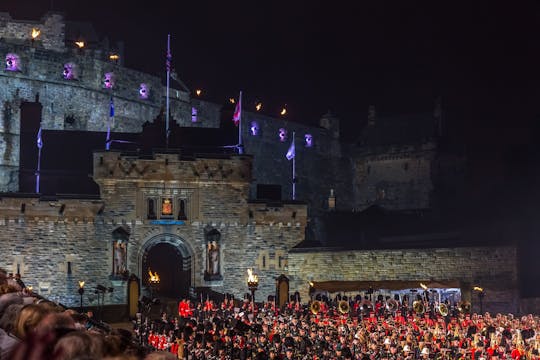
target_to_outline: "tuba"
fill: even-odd
[[[461,313],[470,313],[471,309],[471,303],[467,301],[460,301],[458,305],[458,311]]]
[[[387,311],[391,312],[391,313],[395,312],[398,308],[399,307],[399,303],[394,299],[391,299],[386,302],[386,307]]]
[[[348,301],[344,300],[341,300],[338,304],[338,309],[341,314],[344,314],[349,313],[350,308],[349,305]]]
[[[312,302],[310,306],[310,310],[313,315],[317,315],[320,311],[321,310],[321,306],[319,301],[316,300]]]
[[[437,309],[441,316],[446,317],[448,315],[449,311],[447,305],[443,303],[442,303],[438,305]]]
[[[422,301],[421,300],[417,300],[413,302],[413,309],[415,313],[419,314],[423,314],[425,311],[425,307]]]

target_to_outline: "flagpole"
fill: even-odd
[[[292,161],[292,200],[295,200],[296,198],[296,175],[295,162],[296,156],[293,156]],[[295,133],[293,130],[293,145],[295,142]]]
[[[38,132],[38,141],[37,139],[38,145],[38,159],[36,175],[36,193],[40,194],[40,173],[41,153],[42,145],[41,134],[41,126]]]
[[[240,112],[240,116],[238,130],[238,152],[239,154],[243,154],[242,132],[242,109],[241,111],[242,103],[242,91],[240,91],[239,102]]]
[[[105,143],[106,152],[110,150],[111,139],[110,141],[111,124],[111,121],[114,116],[114,108],[113,99],[112,95],[111,95],[109,107],[109,115],[107,125],[106,145]]]
[[[170,107],[169,101],[169,97],[170,75],[171,62],[170,43],[170,34],[168,34],[167,43],[167,58],[166,65],[167,63],[166,71],[167,69],[166,86],[166,148],[168,148],[169,142],[169,105]]]

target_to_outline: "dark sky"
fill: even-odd
[[[441,95],[448,121],[460,126],[460,134],[490,143],[500,143],[500,128],[525,128],[535,119],[540,45],[538,39],[540,14],[538,2],[518,4],[492,1],[473,2],[361,1],[170,1],[156,0],[137,5],[132,1],[19,0],[0,4],[0,10],[10,12],[15,19],[38,18],[51,8],[65,12],[69,20],[92,21],[99,33],[125,42],[125,65],[154,74],[163,73],[167,32],[172,36],[173,66],[190,89],[203,88],[206,99],[223,104],[242,89],[245,95],[245,107],[251,107],[257,99],[263,101],[267,115],[276,115],[282,104],[287,104],[290,120],[316,125],[320,116],[330,109],[342,119],[345,130],[355,133],[366,118],[368,105],[375,104],[380,115],[432,111],[434,100]],[[509,134],[504,131],[504,142]]]

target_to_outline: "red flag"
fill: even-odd
[[[242,92],[240,92],[238,103],[236,105],[235,110],[233,115],[233,119],[232,119],[236,126],[238,126],[241,120],[241,112]]]

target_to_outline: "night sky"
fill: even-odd
[[[290,120],[316,125],[321,115],[330,110],[342,119],[347,134],[353,139],[365,121],[369,104],[375,104],[379,115],[431,111],[436,98],[441,95],[448,121],[460,127],[458,133],[490,143],[500,143],[499,128],[527,128],[537,112],[534,106],[538,97],[539,32],[540,8],[538,2],[525,5],[489,1],[469,2],[339,1],[152,1],[140,6],[131,1],[19,0],[0,4],[0,10],[10,12],[15,19],[38,19],[51,8],[65,13],[68,20],[91,21],[100,35],[125,42],[125,65],[156,75],[163,74],[167,32],[172,36],[173,66],[190,89],[203,88],[205,99],[224,104],[242,88],[245,95],[244,106],[252,108],[256,100],[262,100],[265,114],[276,116],[282,104],[287,104]]]
[[[232,106],[226,101],[244,90],[244,107],[251,110],[256,100],[263,101],[263,113],[276,117],[281,106],[287,104],[289,120],[316,125],[320,116],[330,110],[341,118],[344,140],[355,141],[366,121],[368,105],[375,104],[379,116],[433,111],[435,99],[441,95],[447,131],[456,145],[468,153],[469,198],[479,203],[505,201],[518,203],[523,191],[535,190],[530,169],[538,164],[530,147],[535,145],[540,116],[536,105],[539,99],[540,33],[540,2],[525,2],[519,4],[491,1],[460,2],[348,1],[192,1],[180,2],[156,0],[141,6],[131,1],[18,0],[0,3],[0,11],[7,11],[16,19],[38,19],[50,9],[64,12],[68,20],[92,22],[101,37],[108,36],[111,42],[125,41],[125,66],[164,77],[164,63],[167,33],[172,35],[173,67],[191,90],[203,89],[203,98],[224,105],[223,113],[232,112]]]

